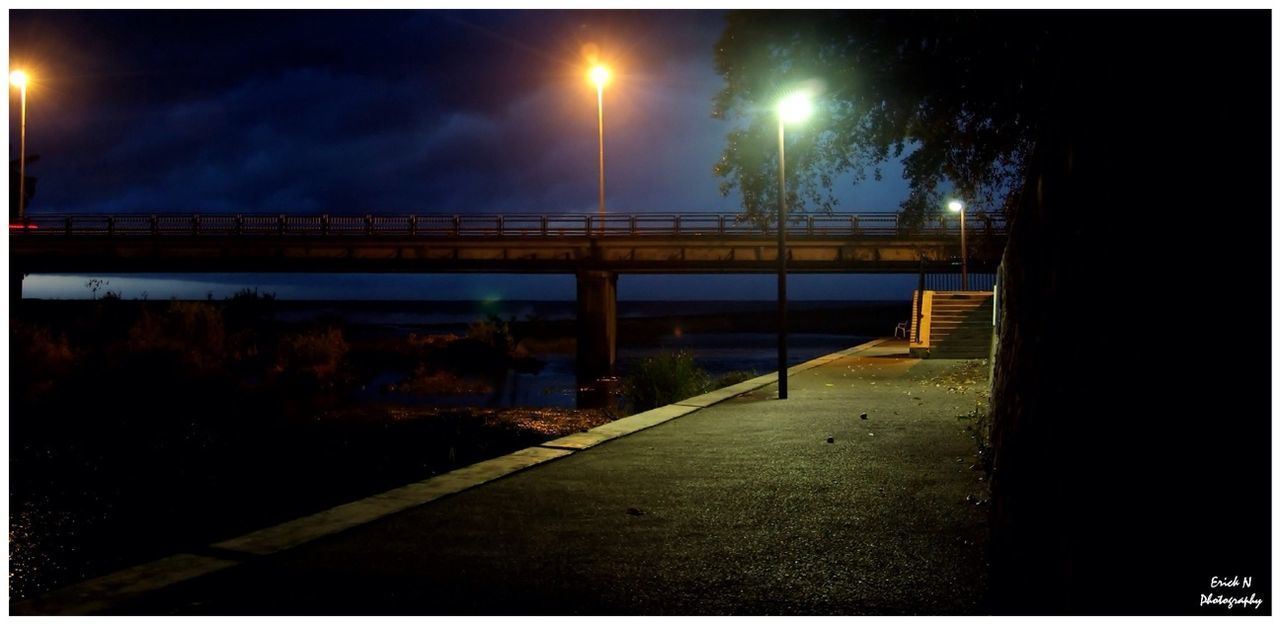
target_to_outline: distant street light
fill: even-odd
[[[603,235],[605,230],[605,187],[603,117],[603,88],[610,78],[610,73],[608,69],[600,64],[591,69],[589,77],[597,85],[598,103],[599,156],[599,201],[600,223],[600,234]]]
[[[812,112],[812,105],[809,95],[802,93],[794,93],[783,98],[778,105],[779,185],[778,239],[777,243],[778,271],[778,399],[788,399],[787,356],[787,316],[786,265],[787,255],[785,238],[787,217],[785,171],[785,123],[790,122],[799,122],[805,120]]]
[[[951,200],[948,204],[949,210],[959,213],[960,217],[961,251],[962,263],[961,284],[962,290],[968,291],[967,270],[967,250],[965,230],[965,220],[964,207],[962,202],[958,200]]]
[[[20,164],[18,218],[19,222],[23,221],[25,214],[25,161],[26,151],[25,147],[26,127],[26,90],[29,78],[23,70],[16,70],[11,72],[10,79],[11,84],[19,88],[21,105],[20,138],[20,149],[19,158]]]

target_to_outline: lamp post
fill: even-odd
[[[19,88],[20,92],[21,111],[20,116],[20,151],[19,158],[20,164],[18,218],[20,223],[24,220],[25,212],[25,157],[26,151],[25,147],[26,127],[26,91],[28,80],[27,74],[21,70],[11,71],[10,80],[11,84]]]
[[[605,225],[605,183],[604,160],[603,107],[603,87],[609,81],[610,73],[606,67],[597,64],[590,72],[590,79],[597,85],[598,105],[599,166],[599,202],[600,224],[600,234],[604,235]]]
[[[962,262],[961,273],[961,290],[968,291],[967,270],[967,250],[965,228],[965,220],[964,207],[962,202],[958,200],[951,200],[948,204],[948,208],[954,212],[958,212],[960,217],[961,255]]]
[[[813,109],[808,94],[796,93],[783,98],[778,104],[779,200],[777,251],[778,347],[778,399],[788,399],[787,354],[787,314],[786,269],[787,254],[785,241],[787,217],[785,171],[785,123],[805,120]]]

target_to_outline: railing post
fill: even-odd
[[[238,236],[243,234],[243,214],[236,214],[235,219],[235,234]]]
[[[593,217],[589,214],[586,218],[586,230],[585,234],[589,237],[593,231],[594,233],[593,222]]]
[[[409,218],[410,236],[416,236],[418,227],[416,215],[411,215]]]
[[[321,232],[322,236],[328,236],[330,229],[330,222],[328,214],[322,214],[320,219],[321,225]]]
[[[460,217],[455,214],[452,218],[452,226],[453,236],[458,237],[460,234]]]
[[[809,235],[812,236],[814,233],[814,215],[807,215],[807,230]]]
[[[683,217],[680,215],[676,215],[674,221],[674,232],[677,236],[681,234],[682,225],[681,221]]]
[[[71,237],[73,230],[73,219],[70,215],[65,218],[65,232],[66,236]]]
[[[725,216],[721,213],[718,217],[718,234],[722,236],[725,234]]]
[[[159,235],[158,228],[158,215],[152,214],[149,221],[150,223],[150,230],[153,237]]]
[[[278,235],[283,236],[285,232],[286,224],[285,217],[283,214],[279,214],[277,222],[277,229]]]
[[[541,233],[543,237],[548,237],[548,217],[544,214],[540,219]]]
[[[631,236],[637,236],[637,220],[635,215],[631,215],[629,218],[629,231]]]
[[[496,224],[497,228],[497,236],[502,237],[504,234],[504,217],[500,215],[496,218],[497,222]]]
[[[368,214],[364,215],[365,235],[370,237],[373,233],[372,216]]]
[[[191,226],[192,230],[192,236],[199,236],[201,222],[199,214],[192,216],[192,222]]]
[[[115,225],[115,220],[114,216],[108,216],[107,222],[108,226],[108,236],[114,235]]]

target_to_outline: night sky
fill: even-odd
[[[738,196],[721,197],[713,170],[730,123],[711,119],[711,100],[722,84],[713,70],[713,47],[725,24],[722,11],[36,11],[10,10],[10,66],[29,69],[28,153],[41,156],[28,170],[40,179],[29,212],[460,213],[594,213],[597,209],[595,90],[584,76],[594,56],[610,64],[616,76],[605,92],[607,205],[610,212],[737,212]],[[288,298],[573,299],[572,276],[338,276],[220,275],[200,276],[107,277],[123,297],[223,297],[244,286],[256,286]],[[772,276],[623,276],[618,283],[622,299],[771,299]],[[790,291],[795,299],[906,299],[916,279],[910,276],[795,276]],[[839,211],[894,211],[907,190],[896,167],[888,167],[884,182],[838,183]],[[27,297],[88,297],[84,276],[31,276],[23,286]],[[10,89],[10,156],[18,153],[16,89]]]

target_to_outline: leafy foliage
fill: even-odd
[[[349,350],[349,346],[340,328],[330,326],[308,332],[283,336],[278,344],[276,352],[277,362],[277,371],[301,374],[317,381],[323,381],[334,377]]]
[[[513,334],[511,321],[502,319],[499,315],[490,313],[483,319],[468,324],[467,336],[495,349],[500,353],[507,354],[513,351],[517,342]]]
[[[836,177],[849,173],[856,184],[870,175],[879,180],[883,163],[901,158],[910,191],[900,208],[908,226],[942,210],[947,187],[974,208],[1006,210],[1023,185],[1025,165],[1053,73],[1038,52],[1049,32],[1043,12],[981,11],[741,11],[731,14],[715,52],[716,69],[726,82],[714,102],[713,117],[736,122],[715,170],[724,194],[740,189],[746,217],[762,224],[777,219],[777,121],[772,108],[783,94],[798,88],[813,92],[817,104],[812,119],[787,132],[788,209],[831,211],[837,204],[832,189]]]
[[[698,366],[688,351],[664,353],[639,360],[627,376],[624,385],[624,394],[631,403],[634,410],[641,411],[672,403],[708,391],[711,384],[707,372]]]
[[[203,303],[176,300],[169,302],[161,314],[155,314],[149,308],[143,307],[140,315],[129,332],[124,352],[132,354],[157,353],[170,354],[175,361],[191,374],[218,368],[224,364],[227,358],[225,325],[220,311],[214,307]]]

